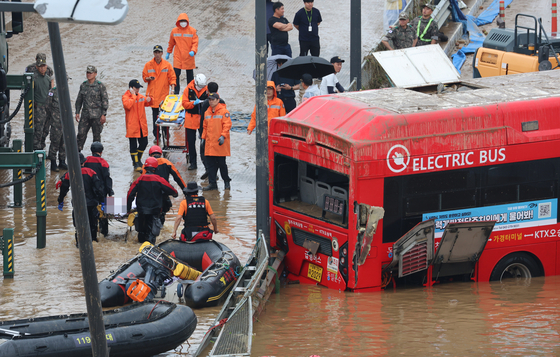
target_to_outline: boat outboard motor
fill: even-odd
[[[145,242],[140,248],[141,255],[138,261],[146,273],[144,281],[138,279],[129,286],[127,290],[127,294],[132,300],[137,301],[152,300],[160,287],[162,288],[162,292],[161,296],[165,297],[165,281],[177,276],[181,279],[194,280],[202,273],[175,260],[170,254],[158,247],[154,246],[150,242]]]

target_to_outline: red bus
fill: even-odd
[[[269,129],[269,145],[271,246],[285,252],[285,266],[289,279],[318,284],[335,289],[355,291],[381,290],[390,278],[398,285],[399,280],[387,275],[386,268],[392,263],[394,243],[424,221],[432,220],[435,250],[446,227],[455,222],[493,222],[483,247],[466,278],[481,281],[560,274],[559,246],[560,228],[557,218],[560,172],[560,70],[470,80],[452,85],[441,91],[392,88],[313,97],[284,117],[271,119]],[[372,231],[370,215],[374,209],[381,213],[368,240],[367,231]],[[415,280],[413,274],[402,281]]]

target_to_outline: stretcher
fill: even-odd
[[[184,145],[171,145],[170,131],[169,128],[172,128],[177,131],[183,127],[185,119],[185,111],[182,105],[182,95],[169,94],[165,99],[160,106],[158,117],[156,124],[158,127],[156,141],[157,141],[157,145],[161,147],[164,157],[166,157],[172,152],[189,153],[186,129],[184,129]]]

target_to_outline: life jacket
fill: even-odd
[[[206,207],[206,199],[202,196],[189,196],[186,198],[187,204],[187,208],[186,215],[183,215],[185,225],[181,233],[180,239],[184,241],[212,240],[213,232],[208,226],[209,222],[208,221]]]
[[[208,226],[209,222],[208,221],[206,208],[205,204],[206,200],[203,196],[186,196],[187,208],[186,215],[183,216],[186,227],[203,227]]]

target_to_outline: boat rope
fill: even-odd
[[[31,179],[35,176],[43,164],[43,160],[40,160],[35,169],[33,169],[32,173],[28,176],[22,179],[16,180],[8,183],[2,184],[0,184],[0,188],[3,188],[23,183],[30,180]]]
[[[214,329],[218,327],[221,327],[225,325],[225,324],[228,320],[228,318],[222,318],[224,319],[220,320],[218,324],[210,328],[205,335],[203,339]]]
[[[220,270],[224,269],[227,270],[229,269],[231,261],[233,261],[234,257],[233,253],[230,251],[225,251],[220,259],[215,262],[213,267],[208,269],[201,277],[201,280],[204,280],[209,279],[218,276]]]
[[[165,300],[158,300],[154,305],[152,309],[148,315],[147,319],[149,320],[151,315],[154,310],[158,305],[158,304],[163,301],[165,302],[169,302]]]
[[[19,102],[18,103],[14,111],[7,119],[3,120],[0,121],[0,125],[3,124],[4,124],[12,120],[13,118],[19,111],[23,102],[24,98],[28,91],[31,86],[29,85],[27,85],[25,89],[20,96]]]

